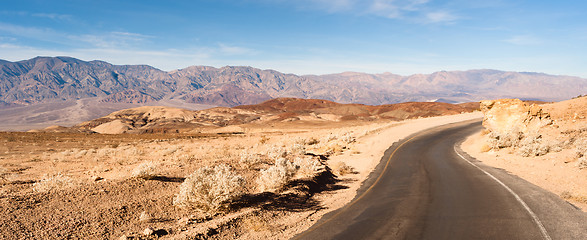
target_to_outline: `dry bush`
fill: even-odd
[[[520,141],[523,137],[523,133],[520,131],[516,130],[512,130],[511,132],[503,134],[501,134],[494,132],[489,133],[488,138],[489,136],[489,142],[492,148],[495,149],[505,148],[514,146],[518,146]]]
[[[258,155],[254,153],[250,153],[249,151],[245,149],[246,150],[241,151],[240,156],[240,162],[239,160],[240,165],[244,168],[250,168],[255,165],[261,162],[261,160]]]
[[[56,173],[58,174],[48,174],[43,177],[44,178],[39,181],[34,183],[33,186],[33,190],[37,192],[47,192],[55,190],[62,190],[68,188],[69,188],[75,185],[73,179],[60,173]]]
[[[298,137],[293,140],[294,144],[307,145],[314,145],[319,143],[320,141],[317,139],[313,137],[307,138]]]
[[[287,157],[288,153],[287,149],[283,148],[285,147],[277,146],[273,146],[267,150],[267,154],[266,154],[269,159],[276,159],[283,158]]]
[[[132,172],[130,176],[134,178],[147,179],[145,180],[150,179],[154,177],[155,175],[155,170],[157,166],[155,163],[148,161],[150,162],[145,162],[138,165]]]
[[[306,145],[315,145],[320,143],[321,142],[317,139],[313,137],[312,137],[308,139],[307,138]]]
[[[323,140],[321,142],[325,143],[333,141],[338,139],[340,137],[337,134],[331,133],[330,134],[323,138]]]
[[[306,149],[305,145],[299,144],[294,144],[290,146],[289,149],[286,150],[286,154],[289,155],[298,156],[305,155],[306,151]]]
[[[574,195],[574,194],[568,191],[563,191],[560,195],[560,197],[566,200],[569,200],[583,203],[587,203],[587,197],[583,196]]]
[[[244,179],[239,175],[232,171],[230,167],[224,164],[220,164],[213,168],[207,167],[200,168],[186,178],[184,182],[180,186],[180,191],[173,200],[173,204],[179,207],[193,209],[208,213],[213,213],[218,211],[225,203],[234,199],[244,192]]]
[[[519,154],[524,157],[537,156],[541,156],[547,154],[550,150],[550,145],[543,140],[541,135],[537,133],[533,133],[526,136],[519,141]]]
[[[352,132],[347,132],[343,134],[340,138],[341,141],[347,144],[350,144],[356,142],[356,136],[355,138],[352,134]]]
[[[241,225],[241,227],[249,231],[255,232],[268,231],[272,230],[272,227],[269,222],[270,220],[262,216],[254,215],[242,218]]]
[[[276,160],[274,165],[266,169],[260,171],[259,176],[257,179],[257,187],[260,192],[277,192],[283,190],[283,189],[296,172],[296,166],[288,160],[284,158],[280,158]]]
[[[323,164],[314,158],[308,157],[302,157],[304,158],[297,157],[294,161],[293,165],[295,165],[297,169],[296,174],[297,177],[304,178],[313,178],[316,174],[318,172],[324,167]]]
[[[575,144],[576,148],[576,157],[579,158],[580,158],[587,155],[587,139],[583,138],[576,140],[574,144]]]
[[[354,168],[350,166],[343,162],[337,162],[332,166],[332,170],[336,175],[341,176],[348,174],[354,173]]]

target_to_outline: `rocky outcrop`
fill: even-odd
[[[556,145],[553,141],[542,134],[545,128],[552,127],[553,122],[549,113],[545,112],[539,105],[533,104],[528,104],[518,99],[501,99],[499,100],[491,100],[481,101],[480,108],[484,114],[483,125],[489,132],[491,147],[495,149],[511,147],[517,149],[520,154],[524,156],[537,156],[546,154]]]
[[[587,117],[587,97],[579,97],[574,99],[561,102],[541,105],[531,104],[515,99],[506,99],[481,101],[480,107],[484,114],[483,125],[486,129],[489,147],[494,150],[506,149],[510,152],[526,157],[539,156],[560,151],[552,156],[565,158],[565,163],[576,161],[576,165],[580,168],[587,168],[587,121],[583,120]]]

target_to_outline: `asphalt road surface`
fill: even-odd
[[[481,125],[478,120],[447,125],[421,132],[395,144],[387,150],[381,162],[359,190],[356,198],[344,207],[326,215],[308,230],[293,238],[295,239],[467,239],[587,239],[587,214],[553,194],[502,170],[489,167],[463,153],[457,145],[467,136],[481,130]]]

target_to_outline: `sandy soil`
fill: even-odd
[[[71,133],[0,133],[0,212],[7,213],[0,221],[0,234],[7,238],[62,238],[109,239],[117,238],[140,239],[164,238],[177,239],[207,238],[214,239],[287,239],[306,229],[326,213],[341,207],[353,199],[361,183],[379,162],[385,150],[395,142],[418,131],[435,126],[482,117],[480,113],[474,113],[397,122],[381,121],[368,122],[348,121],[335,123],[287,122],[268,125],[250,125],[233,126],[197,134],[130,134],[110,135]],[[183,179],[195,170],[204,166],[214,166],[221,163],[228,164],[246,179],[246,187],[250,193],[222,212],[208,216],[176,207],[171,204]],[[284,148],[291,153],[298,151],[301,145],[306,152],[323,153],[320,162],[329,167],[336,176],[328,181],[299,179],[293,182],[285,191],[277,193],[256,193],[255,179],[259,172],[272,164],[271,153]],[[133,177],[137,169],[148,165],[150,179]],[[352,171],[338,172],[341,161],[352,167]],[[308,157],[292,154],[291,158]]]
[[[556,194],[578,207],[587,213],[587,173],[586,169],[580,169],[575,166],[573,158],[575,154],[573,150],[567,149],[557,153],[536,157],[523,157],[512,153],[507,149],[497,151],[481,152],[487,140],[482,133],[477,133],[466,140],[461,146],[463,150],[473,157],[492,167],[504,169],[512,174],[522,178],[532,183]]]

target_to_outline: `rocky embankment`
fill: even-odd
[[[484,114],[483,124],[486,129],[481,132],[468,138],[462,145],[462,149],[475,158],[490,166],[505,170],[554,193],[587,212],[587,146],[587,97],[579,97],[566,101],[540,105],[527,103],[516,99],[504,99],[481,102],[481,109]]]
[[[587,168],[586,152],[587,148],[587,126],[585,118],[585,111],[587,98],[584,97],[565,102],[543,105],[529,104],[517,99],[508,99],[481,101],[480,107],[484,114],[483,124],[488,134],[488,147],[493,150],[506,149],[524,157],[533,157],[560,152],[566,149],[574,149],[578,168]],[[557,113],[554,117],[550,114],[550,110]]]

